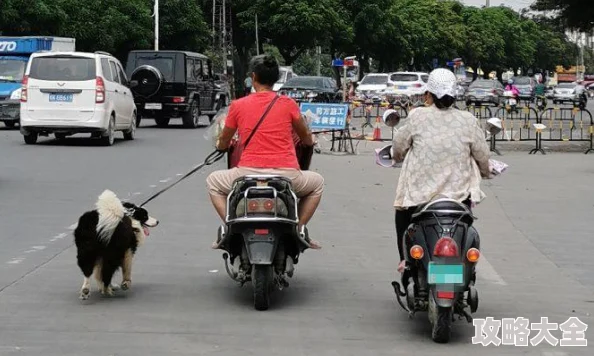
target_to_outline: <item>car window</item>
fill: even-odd
[[[106,58],[101,58],[101,65],[104,78],[108,81],[113,82],[114,82],[113,76],[111,70],[109,63],[109,60]]]
[[[5,80],[16,82],[20,82],[23,78],[23,75],[25,71],[26,61],[9,59],[0,59],[0,79]],[[4,58],[9,58],[8,56]]]
[[[194,75],[196,80],[202,80],[203,78],[203,64],[202,60],[196,59],[194,61]]]
[[[202,61],[202,78],[208,78],[210,75],[208,63],[207,61]]]
[[[528,77],[518,77],[514,79],[514,84],[519,85],[530,85],[531,83],[531,79]]]
[[[427,75],[421,75],[421,78],[424,83],[427,83],[428,81],[429,76]]]
[[[287,81],[291,79],[293,76],[291,72],[287,72],[286,79]]]
[[[557,88],[564,89],[572,89],[576,87],[576,85],[571,83],[560,83],[557,87]]]
[[[416,74],[396,73],[398,74],[392,74],[390,78],[391,81],[396,82],[413,82],[418,80],[418,75]]]
[[[120,79],[120,83],[125,86],[128,86],[128,81],[126,76],[120,64],[118,63],[117,62],[117,66]]]
[[[70,56],[52,56],[36,57],[32,60],[29,77],[35,79],[53,81],[80,81],[95,80],[96,76],[96,63],[94,58]]]
[[[494,85],[494,81],[484,80],[476,80],[471,84],[469,88],[492,88]]]
[[[120,82],[120,81],[116,64],[112,61],[110,60],[109,62],[112,70],[114,82]]]
[[[377,85],[386,84],[388,81],[388,75],[367,75],[369,76],[365,76],[361,82],[362,85],[368,84],[373,85]]]
[[[174,63],[175,55],[148,55],[146,56],[139,56],[136,61],[136,67],[147,65],[152,66],[158,69],[161,73],[166,81],[173,81],[174,77]]]
[[[318,77],[294,77],[285,83],[285,87],[308,88],[321,88],[324,86],[323,81]]]
[[[196,81],[195,70],[194,64],[194,60],[191,58],[187,58],[186,61],[186,80],[192,82]]]

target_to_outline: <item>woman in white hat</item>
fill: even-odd
[[[404,235],[411,221],[412,215],[416,208],[438,197],[443,197],[459,201],[471,206],[481,201],[485,196],[480,187],[481,177],[489,177],[489,151],[484,132],[477,118],[469,112],[459,110],[452,107],[455,102],[457,83],[455,75],[448,69],[436,69],[430,73],[425,98],[428,106],[415,109],[410,112],[405,124],[396,132],[393,142],[393,150],[395,162],[403,162],[394,203],[396,210],[395,216],[400,260],[398,271],[402,273],[405,267],[402,245]]]

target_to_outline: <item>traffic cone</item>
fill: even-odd
[[[377,116],[376,119],[375,127],[373,133],[373,141],[382,141],[381,136],[381,129],[380,127],[381,121],[379,116]]]

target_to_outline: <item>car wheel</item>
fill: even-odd
[[[7,128],[14,128],[16,124],[16,121],[5,121],[4,123]]]
[[[140,127],[140,124],[142,119],[142,115],[143,114],[140,113],[136,114],[135,122],[136,126],[136,127]]]
[[[101,141],[102,145],[107,146],[111,146],[114,144],[115,140],[115,117],[111,116],[108,128],[101,138]]]
[[[27,135],[24,135],[24,139],[25,143],[30,145],[35,144],[37,143],[38,135],[37,133],[33,132],[32,132]]]
[[[135,118],[138,117],[134,114],[132,117],[132,119],[130,127],[128,130],[123,132],[124,139],[127,140],[134,140],[135,138],[135,133],[137,125],[135,121]]]
[[[186,128],[197,128],[199,124],[200,111],[196,101],[193,101],[188,111],[183,114],[182,118],[183,126]]]

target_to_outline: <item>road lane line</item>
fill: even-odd
[[[71,225],[67,228],[70,230],[72,230],[76,229],[77,225],[77,223],[75,223]]]
[[[166,183],[170,181],[171,179],[172,178],[168,178],[161,180],[158,182],[162,183]]]
[[[13,258],[13,259],[5,263],[10,264],[18,264],[24,261],[24,258]]]
[[[157,187],[157,185],[151,185],[148,187],[153,188]]]
[[[496,271],[493,267],[485,257],[484,255],[481,255],[480,259],[476,266],[477,272],[477,277],[478,281],[483,280],[489,283],[492,283],[504,286],[508,284],[504,280]]]

